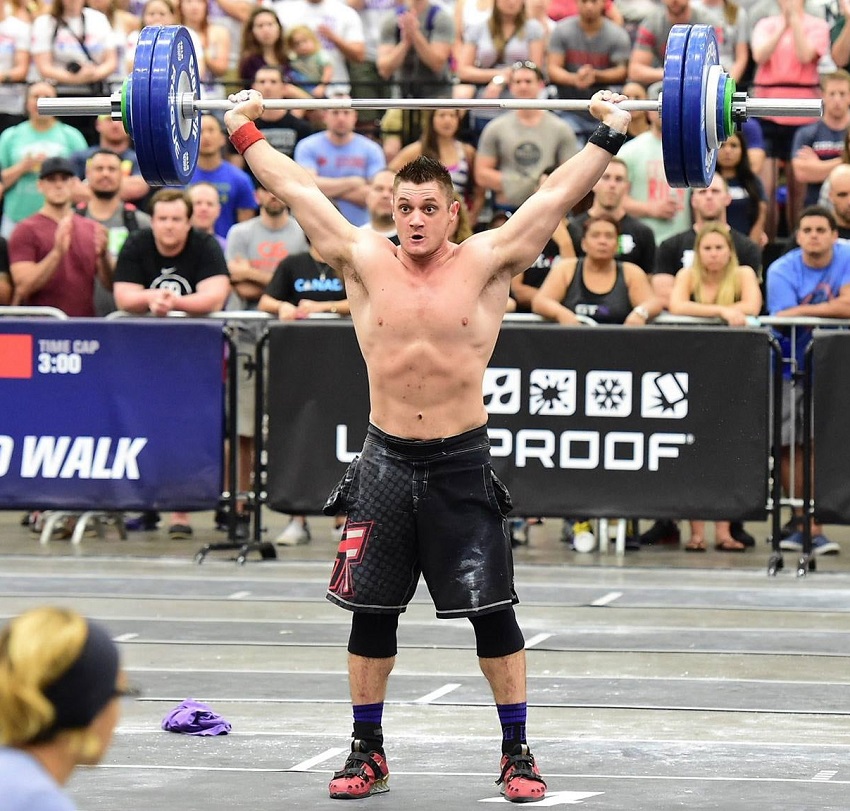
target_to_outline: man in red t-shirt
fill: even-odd
[[[18,223],[12,232],[9,244],[10,269],[15,289],[14,303],[38,306],[53,306],[74,317],[94,317],[94,284],[96,276],[107,290],[112,290],[113,266],[107,250],[107,233],[103,226],[91,219],[75,216],[72,207],[72,189],[76,179],[72,164],[65,158],[53,157],[45,160],[39,173],[38,187],[44,198],[44,204],[38,212]]]

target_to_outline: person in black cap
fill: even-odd
[[[56,307],[72,317],[93,317],[95,278],[99,279],[106,290],[112,290],[113,267],[108,251],[108,237],[104,227],[91,219],[75,216],[72,207],[72,190],[76,179],[73,167],[68,158],[52,157],[44,160],[39,173],[38,187],[45,199],[40,211],[16,224],[9,242],[9,257],[16,298],[12,303]]]
[[[4,811],[73,811],[74,805],[63,789],[77,766],[98,764],[111,743],[120,713],[119,698],[133,694],[120,667],[118,648],[104,628],[69,610],[46,606],[33,609],[11,620],[0,633],[0,794]]]

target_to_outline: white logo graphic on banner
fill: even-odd
[[[517,368],[486,368],[483,383],[483,396],[485,406],[489,414],[519,414],[521,403],[521,370]]]
[[[573,415],[576,410],[576,374],[575,370],[550,369],[535,369],[529,375],[529,413],[541,415],[557,415],[566,416]]]
[[[585,415],[591,417],[626,417],[630,415],[632,410],[632,373],[625,371],[592,371],[587,373],[585,384]]]
[[[641,384],[641,414],[642,418],[683,419],[688,415],[688,392],[689,376],[687,372],[648,372],[643,374]]]

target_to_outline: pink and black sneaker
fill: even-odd
[[[503,755],[500,764],[501,774],[495,782],[501,786],[501,793],[509,801],[518,803],[539,801],[545,797],[546,785],[540,774],[534,758],[526,744],[517,745],[512,753]]]
[[[375,751],[368,751],[363,741],[355,739],[352,743],[352,750],[346,761],[343,769],[335,773],[329,785],[330,797],[336,799],[358,799],[389,791],[388,781],[389,772],[385,756]]]

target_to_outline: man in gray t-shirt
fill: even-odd
[[[475,182],[493,193],[496,205],[504,209],[515,210],[534,192],[540,175],[547,167],[561,164],[578,152],[577,138],[573,130],[555,114],[545,110],[519,109],[500,115],[485,126],[480,137],[475,168]],[[522,63],[511,72],[509,89],[513,97],[519,99],[536,99],[543,88],[542,71],[531,63]]]
[[[578,14],[558,21],[551,33],[547,55],[547,70],[550,82],[557,87],[559,99],[590,99],[597,90],[620,85],[625,81],[632,44],[625,29],[604,16],[605,0],[578,0]],[[560,115],[575,129],[582,142],[595,130],[597,122],[587,111]]]
[[[90,195],[89,200],[76,206],[75,212],[79,215],[91,218],[105,227],[107,231],[107,249],[114,266],[122,246],[130,233],[141,228],[150,228],[150,217],[130,203],[122,201],[121,192],[127,167],[120,155],[107,149],[99,148],[92,152],[85,162],[86,187]],[[98,316],[104,316],[116,310],[114,299],[111,293],[96,279],[94,295],[95,311]]]
[[[690,0],[663,0],[663,4],[650,13],[639,26],[628,69],[629,80],[638,82],[646,87],[664,78],[664,61],[668,36],[673,24],[704,25],[713,25],[712,16],[701,6],[691,5]]]
[[[395,80],[400,96],[406,98],[450,97],[452,85],[449,67],[449,58],[455,37],[453,16],[442,5],[425,0],[407,0],[406,4],[385,14],[381,20],[380,39],[377,51],[377,70],[384,80]]]
[[[256,217],[233,225],[228,231],[225,252],[231,280],[232,291],[225,306],[228,311],[256,311],[259,300],[280,262],[289,255],[306,252],[310,248],[301,226],[290,215],[286,205],[265,188],[259,187],[255,191],[259,212]],[[235,342],[239,356],[239,369],[237,377],[237,433],[239,437],[238,472],[238,493],[251,492],[253,465],[255,423],[255,376],[252,365],[258,341],[265,325],[261,319],[229,322],[237,326]],[[237,537],[248,538],[248,522],[241,500],[238,507]]]

